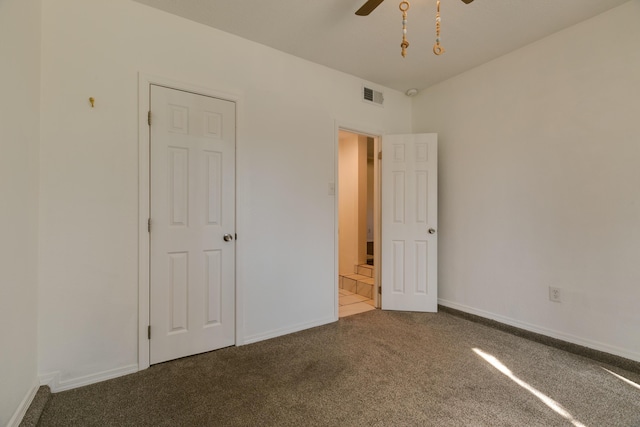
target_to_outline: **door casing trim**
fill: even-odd
[[[150,322],[150,241],[147,222],[150,216],[150,135],[148,121],[148,113],[150,109],[150,85],[158,85],[173,89],[185,91],[230,101],[236,103],[236,192],[237,194],[238,162],[238,146],[240,131],[238,124],[242,113],[242,96],[237,93],[215,90],[208,87],[185,82],[161,76],[139,72],[138,77],[138,185],[138,314],[138,370],[144,370],[150,366],[150,349],[148,337],[148,326]],[[235,345],[240,345],[244,343],[243,285],[238,275],[238,260],[241,247],[236,243],[235,286],[236,297],[235,310]],[[238,228],[236,200],[236,233]]]

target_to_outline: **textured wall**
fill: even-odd
[[[640,341],[636,325],[640,324],[640,285],[640,167],[640,49],[640,1],[634,0],[603,14],[555,34],[421,92],[413,107],[414,132],[438,132],[440,144],[440,297],[443,304],[640,361]],[[548,286],[561,288],[562,303],[551,303],[548,298]]]
[[[40,1],[2,0],[0,6],[0,117],[0,349],[0,426],[19,421],[18,413],[25,409],[37,383],[37,196],[40,87]]]
[[[239,96],[237,155],[237,281],[244,314],[241,333],[248,342],[333,320],[335,315],[335,201],[327,189],[335,174],[336,121],[386,132],[407,132],[410,128],[410,101],[401,93],[385,89],[385,108],[367,105],[360,100],[361,80],[127,0],[65,0],[45,3],[43,14],[43,91],[40,299],[44,302],[40,314],[40,374],[55,374],[68,385],[81,378],[92,380],[111,370],[128,369],[137,363],[138,298],[138,72],[153,74]],[[87,107],[90,95],[96,98],[96,109]]]

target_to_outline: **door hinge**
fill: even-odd
[[[151,126],[151,112],[149,109],[148,114],[148,125]]]
[[[239,239],[238,238],[238,236],[236,232],[235,234],[235,240]]]
[[[152,326],[148,325],[148,338],[150,341],[151,337],[151,327]]]
[[[151,220],[149,217],[148,222],[148,231],[150,234],[151,230]]]
[[[378,159],[381,160],[382,158],[382,154],[381,150],[378,154]]]
[[[382,289],[380,285],[378,288],[378,294],[382,295],[380,294],[382,294]]]

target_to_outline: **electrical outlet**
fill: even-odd
[[[549,289],[549,300],[553,302],[558,302],[558,303],[562,302],[562,299],[561,292],[560,288],[550,286]]]

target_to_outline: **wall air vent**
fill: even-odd
[[[382,106],[384,102],[384,97],[382,92],[376,91],[363,85],[363,98],[362,98],[364,102],[372,103],[377,105]]]

